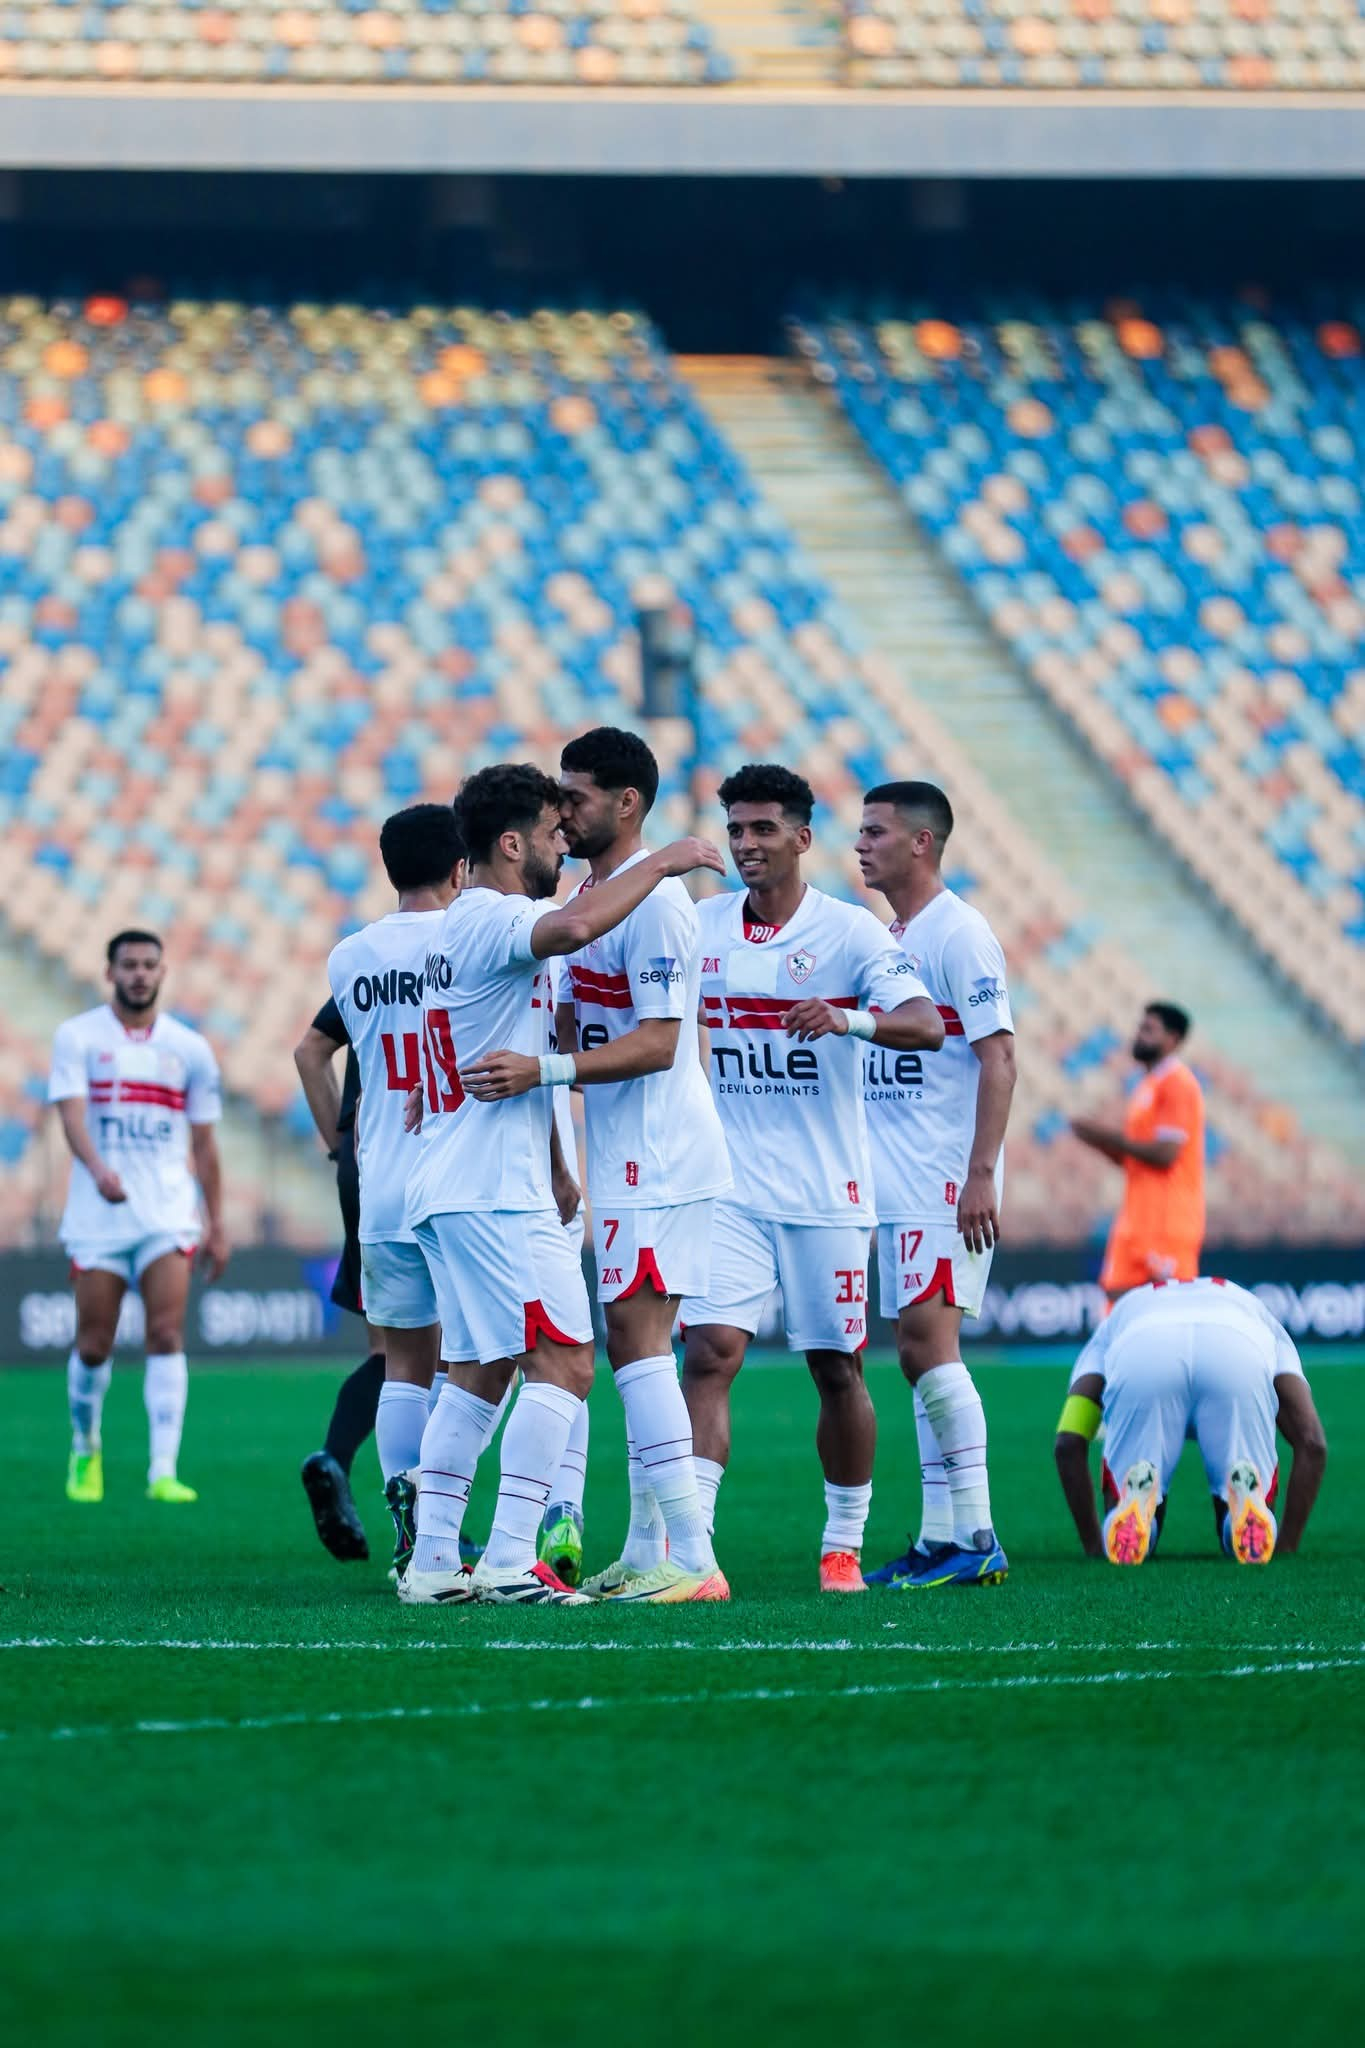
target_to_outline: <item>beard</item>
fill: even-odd
[[[570,856],[577,859],[590,860],[598,858],[614,844],[615,834],[609,830],[601,828],[597,830],[581,832],[569,843]]]
[[[522,878],[528,894],[533,900],[542,900],[553,897],[557,888],[562,862],[558,857],[552,862],[529,853],[523,863]]]
[[[1146,1067],[1151,1067],[1160,1062],[1164,1055],[1161,1049],[1137,1039],[1132,1045],[1131,1050],[1133,1059]]]
[[[135,994],[121,989],[117,991],[119,1002],[128,1010],[139,1013],[149,1009],[155,1005],[159,991],[153,988],[150,992]]]

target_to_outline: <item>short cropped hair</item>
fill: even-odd
[[[864,803],[885,803],[904,811],[912,812],[925,819],[941,852],[954,828],[954,814],[945,792],[935,784],[919,780],[902,780],[881,784],[867,791]]]
[[[452,805],[424,802],[404,809],[390,816],[382,825],[379,842],[381,856],[390,882],[399,893],[447,882],[465,851]]]
[[[498,837],[509,830],[530,831],[547,805],[558,807],[562,795],[558,782],[531,763],[494,765],[478,771],[465,780],[453,804],[454,817],[470,863],[486,862]]]
[[[775,803],[780,805],[789,823],[809,825],[813,815],[814,795],[810,785],[804,778],[778,763],[744,764],[721,783],[718,792],[719,801],[727,811],[736,803]]]
[[[1180,1006],[1164,1000],[1149,1002],[1145,1007],[1145,1014],[1155,1016],[1165,1029],[1180,1042],[1188,1035],[1192,1022],[1190,1014]]]
[[[643,814],[648,814],[658,793],[659,773],[656,757],[644,739],[631,731],[603,725],[588,731],[569,741],[561,750],[560,769],[591,775],[599,788],[617,793],[632,787],[640,793]]]
[[[153,945],[159,952],[164,951],[163,942],[159,935],[149,930],[140,928],[128,928],[120,931],[109,939],[106,950],[106,960],[109,965],[114,964],[118,953],[123,946],[131,944]]]

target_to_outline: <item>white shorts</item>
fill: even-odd
[[[952,1220],[899,1219],[879,1225],[877,1236],[880,1314],[894,1321],[901,1310],[943,1292],[948,1303],[974,1317],[980,1314],[994,1252],[972,1253]]]
[[[361,1308],[368,1322],[375,1327],[401,1330],[426,1328],[439,1320],[435,1290],[423,1253],[414,1241],[393,1240],[360,1243],[362,1277]]]
[[[70,1260],[73,1276],[82,1272],[99,1271],[112,1274],[131,1286],[137,1284],[150,1266],[168,1254],[179,1253],[191,1260],[198,1249],[199,1238],[181,1233],[155,1233],[129,1246],[108,1250],[76,1241],[65,1245]]]
[[[612,1216],[595,1216],[594,1229],[598,1301],[605,1303],[628,1299],[647,1285],[662,1296],[703,1296],[710,1285],[715,1202],[708,1198],[664,1208],[625,1209]]]
[[[685,1297],[680,1315],[686,1327],[720,1324],[755,1334],[774,1289],[781,1285],[787,1346],[793,1352],[820,1350],[852,1354],[862,1350],[867,1340],[866,1297],[869,1231],[855,1224],[798,1225],[752,1216],[732,1203],[720,1201],[715,1206],[710,1283],[705,1296]]]
[[[1246,1459],[1255,1466],[1272,1506],[1277,1476],[1276,1420],[1278,1404],[1271,1367],[1251,1335],[1220,1322],[1136,1323],[1110,1348],[1103,1398],[1105,1491],[1116,1495],[1130,1466],[1147,1459],[1158,1469],[1163,1495],[1168,1489],[1187,1437],[1198,1442],[1211,1493],[1222,1498],[1231,1466]]]
[[[592,1343],[593,1325],[581,1263],[571,1236],[553,1211],[445,1213],[418,1223],[415,1235],[431,1274],[443,1332],[442,1355],[447,1359],[487,1364],[508,1358],[516,1359],[534,1349],[541,1335],[561,1344]]]

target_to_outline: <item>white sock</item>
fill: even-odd
[[[443,1363],[438,1366],[427,1399],[428,1415],[433,1411],[447,1383],[447,1366]]]
[[[860,1553],[865,1525],[869,1513],[872,1493],[872,1482],[849,1486],[840,1486],[826,1481],[824,1488],[826,1503],[826,1519],[821,1545],[822,1556],[834,1551]]]
[[[383,1479],[386,1485],[396,1475],[414,1470],[420,1465],[422,1443],[429,1412],[429,1391],[420,1385],[396,1380],[386,1380],[380,1392],[375,1423],[376,1446]]]
[[[648,1571],[663,1563],[667,1556],[667,1529],[656,1498],[629,1430],[627,1438],[630,1520],[621,1560],[629,1570]]]
[[[919,1538],[920,1548],[950,1544],[953,1539],[953,1515],[951,1498],[941,1452],[917,1385],[913,1390],[922,1482],[922,1511]]]
[[[693,1465],[691,1422],[679,1380],[676,1360],[671,1352],[625,1364],[613,1375],[625,1407],[627,1426],[666,1527],[670,1559],[690,1573],[710,1573],[717,1567]]]
[[[965,1549],[983,1549],[993,1534],[986,1462],[987,1431],[982,1403],[964,1363],[957,1359],[929,1369],[916,1385],[942,1457],[953,1513],[953,1541]]]
[[[489,1420],[483,1447],[486,1449],[506,1415],[509,1405],[520,1382],[520,1375],[515,1369],[502,1396],[496,1404],[483,1404],[489,1409]]]
[[[150,1443],[149,1482],[175,1476],[182,1435],[188,1388],[187,1360],[183,1351],[172,1354],[148,1355],[144,1377],[144,1400],[148,1418]]]
[[[460,1569],[459,1535],[479,1455],[485,1443],[494,1412],[493,1405],[448,1382],[436,1407],[427,1420],[421,1443],[416,1539],[411,1570],[454,1573]]]
[[[694,1454],[693,1463],[700,1501],[709,1533],[714,1533],[718,1491],[725,1474],[726,1466]]]
[[[72,1429],[72,1448],[78,1455],[87,1455],[100,1450],[102,1409],[112,1376],[112,1360],[91,1368],[82,1361],[74,1348],[69,1356],[67,1372],[68,1398]]]
[[[552,1482],[562,1462],[581,1400],[569,1391],[547,1382],[525,1383],[511,1410],[502,1438],[501,1482],[485,1558],[488,1568],[499,1573],[514,1574],[532,1569],[537,1561],[536,1546]]]
[[[549,1506],[567,1508],[582,1519],[589,1435],[589,1404],[580,1402],[561,1463],[552,1485]]]

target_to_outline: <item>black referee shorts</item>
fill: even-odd
[[[354,1314],[363,1315],[361,1258],[358,1234],[360,1218],[360,1187],[354,1129],[340,1133],[336,1167],[337,1188],[344,1233],[343,1247],[331,1294],[333,1304]]]

